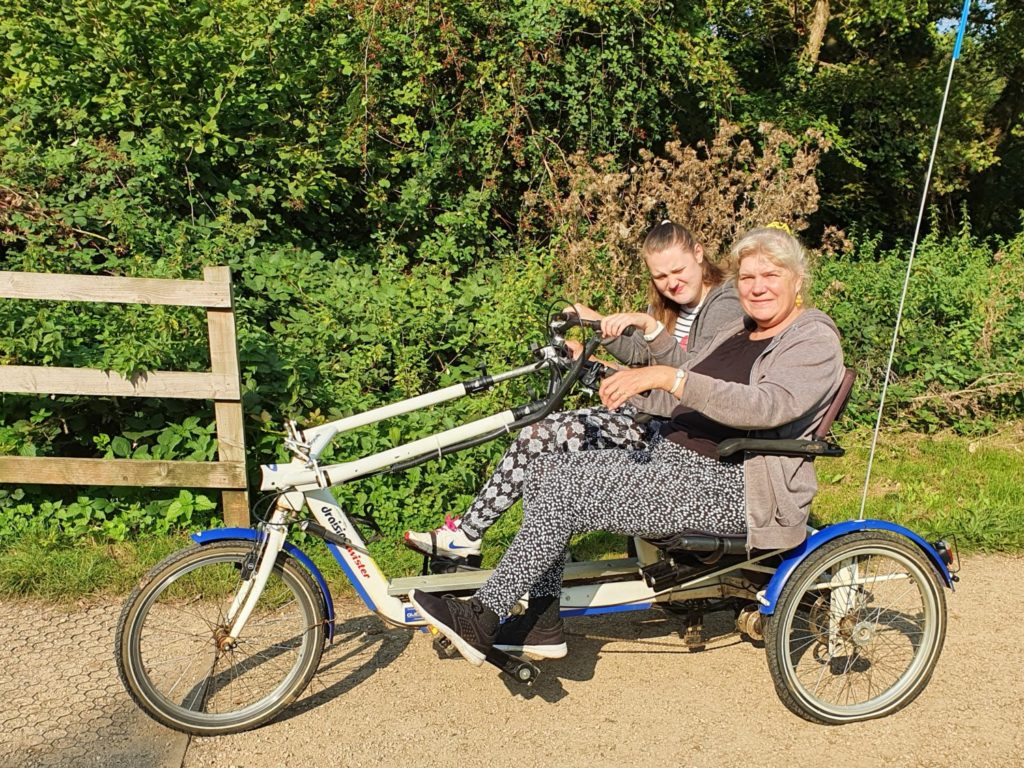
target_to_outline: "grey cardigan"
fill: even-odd
[[[832,320],[820,310],[803,311],[792,324],[772,340],[753,365],[749,384],[726,382],[697,373],[688,374],[679,402],[723,424],[746,430],[751,437],[809,438],[819,423],[838,390],[845,369],[838,331]],[[747,544],[749,549],[792,548],[803,541],[810,507],[818,486],[812,460],[796,457],[747,454],[744,463],[745,500],[748,527]],[[721,332],[703,352],[690,358],[682,367],[691,369],[728,337],[740,331],[743,325],[741,320]]]
[[[632,367],[658,364],[681,368],[694,356],[705,350],[723,328],[736,326],[743,314],[733,282],[728,281],[710,290],[705,300],[704,306],[694,319],[690,332],[686,350],[682,349],[678,342],[666,329],[649,342],[640,334],[636,333],[629,337],[621,336],[607,343],[604,348],[623,364]],[[668,417],[679,402],[671,394],[662,390],[653,390],[649,395],[632,397],[628,402],[641,412],[664,418]]]

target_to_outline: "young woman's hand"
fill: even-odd
[[[604,316],[585,305],[579,303],[575,303],[565,308],[567,309],[563,311],[575,313],[583,320],[602,320]]]
[[[609,376],[602,381],[599,392],[603,404],[610,410],[616,410],[635,395],[654,389],[670,390],[676,379],[676,368],[658,365],[648,367],[623,369]]]
[[[567,339],[563,342],[569,351],[572,359],[575,360],[579,358],[584,349],[583,344],[576,340],[572,339]]]
[[[644,334],[652,333],[657,327],[657,321],[648,313],[634,312],[632,313],[617,313],[606,316],[602,319],[601,328],[602,335],[606,337],[619,337],[627,327],[633,326],[637,328]]]

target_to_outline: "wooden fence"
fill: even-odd
[[[102,302],[206,307],[211,363],[210,373],[154,371],[130,380],[113,372],[81,368],[0,365],[0,392],[46,394],[201,399],[214,400],[219,460],[214,462],[152,461],[125,459],[86,459],[0,456],[0,483],[129,486],[188,487],[222,489],[225,524],[248,526],[249,516],[239,370],[230,271],[227,267],[206,267],[203,281],[129,278],[41,273],[0,272],[0,298]]]

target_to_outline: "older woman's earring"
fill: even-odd
[[[797,294],[796,298],[795,299],[795,305],[797,308],[801,308],[803,304],[803,299],[802,294]]]

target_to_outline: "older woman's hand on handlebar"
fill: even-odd
[[[635,327],[645,334],[652,333],[657,327],[657,322],[652,316],[645,313],[635,312],[633,313],[618,313],[606,316],[602,319],[601,326],[602,335],[606,337],[619,337],[630,327]]]
[[[676,380],[677,368],[659,365],[641,368],[625,369],[619,371],[603,380],[599,392],[603,404],[610,410],[616,410],[632,397],[638,394],[654,389],[670,391]]]

